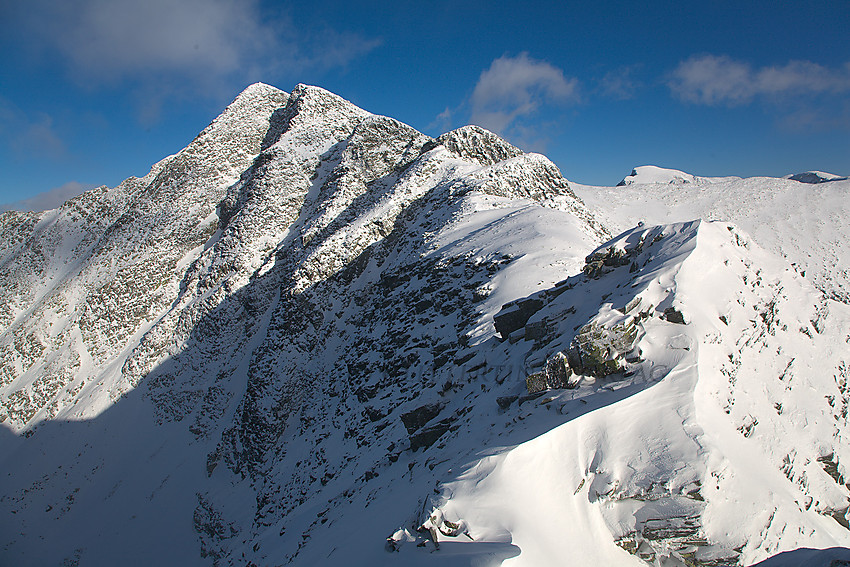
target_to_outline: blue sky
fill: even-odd
[[[322,86],[373,112],[392,116],[430,135],[472,122],[488,127],[524,149],[546,153],[570,181],[613,186],[636,165],[652,164],[706,176],[782,175],[813,169],[848,175],[850,167],[850,2],[673,1],[665,2],[342,2],[327,0],[289,2],[218,0],[114,0],[0,1],[0,201],[39,209],[95,185],[115,186],[128,176],[143,176],[153,163],[187,145],[246,85],[259,80],[289,91],[298,82]]]

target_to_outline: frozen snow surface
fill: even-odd
[[[842,179],[817,184],[803,183],[788,179],[755,177],[746,179],[730,178],[710,183],[675,184],[659,183],[608,188],[570,184],[602,222],[614,232],[625,230],[637,223],[660,224],[697,219],[730,221],[751,235],[759,245],[784,258],[828,297],[850,304],[850,221],[850,180]]]
[[[51,212],[0,214],[0,565],[671,565],[850,566],[848,515],[850,318],[847,244],[850,180],[808,184],[789,179],[704,178],[651,166],[640,167],[617,188],[571,185],[545,156],[524,153],[492,133],[471,125],[433,139],[391,118],[373,115],[320,88],[299,85],[289,94],[259,83],[248,88],[186,148],[156,164],[148,176],[86,193]]]
[[[673,185],[696,184],[704,185],[705,184],[728,180],[739,179],[735,177],[698,177],[682,171],[649,165],[634,168],[631,173],[618,183],[617,186],[621,186],[651,184],[669,184]]]

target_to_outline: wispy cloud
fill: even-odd
[[[747,63],[734,60],[726,56],[702,55],[692,57],[680,63],[670,76],[667,84],[673,94],[681,100],[698,104],[715,105],[723,104],[732,106],[749,103],[756,97],[780,97],[814,95],[825,93],[850,93],[850,62],[839,68],[831,69],[809,61],[791,61],[785,65],[755,68]]]
[[[0,139],[5,140],[7,146],[19,156],[30,156],[34,155],[56,159],[64,158],[67,154],[67,146],[55,129],[52,117],[45,113],[36,113],[29,115],[10,102],[0,98]]]
[[[426,128],[426,130],[442,133],[447,131],[451,128],[453,121],[454,111],[447,106],[443,111],[438,114],[435,118]]]
[[[626,100],[634,98],[641,85],[635,77],[636,72],[641,65],[631,65],[629,66],[621,67],[608,72],[598,81],[598,92],[603,96],[619,100]]]
[[[327,28],[311,22],[301,26],[283,12],[273,13],[263,10],[258,0],[111,0],[68,0],[61,2],[50,0],[34,0],[13,7],[7,15],[15,20],[15,28],[20,36],[22,49],[49,56],[47,61],[58,59],[69,75],[80,85],[91,87],[131,85],[143,94],[138,103],[141,122],[155,120],[162,100],[176,95],[191,96],[204,95],[217,98],[232,95],[233,83],[244,84],[251,81],[293,78],[305,70],[323,70],[345,65],[375,48],[381,40]]]
[[[66,155],[67,149],[65,143],[54,130],[52,117],[41,112],[36,120],[25,125],[18,136],[12,140],[13,149],[20,152],[31,153],[38,155],[47,155],[53,158],[60,158]]]
[[[790,132],[807,132],[850,131],[850,99],[836,108],[827,109],[810,105],[806,105],[781,118],[778,123],[781,128]]]
[[[566,77],[563,71],[547,62],[531,58],[527,53],[521,53],[515,57],[503,56],[493,61],[489,68],[482,72],[471,96],[471,122],[502,134],[514,126],[519,119],[533,115],[543,104],[579,102],[579,83],[577,79]]]
[[[235,72],[246,72],[271,66],[334,66],[343,64],[376,46],[378,41],[328,29],[310,34],[303,33],[284,15],[271,16],[261,13],[258,0],[148,0],[144,2],[133,0],[69,0],[65,2],[39,0],[28,4],[27,11],[33,16],[21,18],[39,40],[58,50],[82,80],[112,81],[142,73],[171,71],[215,78]]]
[[[81,194],[86,191],[95,187],[94,185],[80,183],[75,181],[71,181],[53,189],[38,194],[32,197],[14,203],[6,204],[0,204],[0,212],[9,210],[28,211],[42,211],[58,207],[66,201]]]

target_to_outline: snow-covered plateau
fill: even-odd
[[[0,214],[0,565],[196,565],[721,566],[725,565],[850,567],[848,408],[850,404],[850,180],[819,172],[803,178],[706,178],[652,166],[639,167],[616,188],[570,184],[546,157],[523,152],[486,130],[470,125],[433,139],[391,118],[373,115],[320,88],[298,85],[289,93],[257,83],[249,87],[187,147],[155,164],[147,176],[90,191],[49,212]]]

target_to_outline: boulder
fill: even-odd
[[[529,375],[526,379],[526,386],[529,394],[540,392],[549,389],[569,389],[577,387],[579,381],[577,376],[570,367],[567,356],[563,352],[559,352],[549,359],[548,359],[542,371]]]
[[[523,328],[530,318],[544,306],[544,300],[536,298],[527,298],[506,304],[505,304],[500,312],[494,316],[494,323],[496,330],[505,341],[511,333],[519,329]]]

